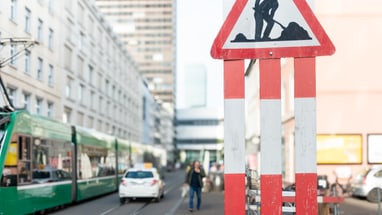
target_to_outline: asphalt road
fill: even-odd
[[[339,214],[350,215],[382,215],[382,211],[381,210],[378,214],[378,204],[376,203],[371,203],[367,201],[364,199],[360,199],[351,197],[347,197],[344,202],[340,205],[339,210]]]
[[[120,205],[119,200],[118,193],[114,193],[97,198],[61,209],[50,214],[59,215],[127,215],[176,215],[191,214],[188,212],[187,199],[181,198],[181,188],[184,178],[184,170],[180,170],[167,173],[165,179],[166,184],[165,193],[165,197],[158,203],[153,201],[137,200]],[[382,215],[382,211],[378,213],[378,204],[368,202],[364,199],[360,199],[349,197],[347,197],[343,203],[339,205],[338,215]],[[199,215],[210,214],[224,214],[224,192],[214,192],[212,193],[204,193],[203,196],[202,210],[194,213]]]
[[[63,209],[58,210],[52,213],[56,215],[119,215],[151,215],[155,214],[170,215],[174,214],[177,208],[183,203],[183,199],[181,197],[181,192],[180,188],[184,180],[184,170],[178,170],[178,171],[167,173],[164,179],[166,184],[165,189],[165,197],[158,203],[154,201],[140,199],[128,202],[120,206],[118,193],[114,193],[98,198],[93,199],[90,201],[83,202]]]

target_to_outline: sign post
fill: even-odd
[[[316,147],[316,85],[315,56],[330,55],[335,52],[335,48],[305,0],[236,0],[223,25],[214,41],[211,50],[211,57],[224,60],[224,71],[225,125],[224,130],[225,152],[225,214],[231,215],[238,214],[244,214],[245,202],[245,188],[244,179],[245,175],[244,122],[244,59],[260,59],[260,93],[261,163],[260,184],[261,214],[267,215],[272,214],[278,215],[282,213],[282,207],[283,199],[289,199],[282,196],[282,150],[281,141],[282,137],[281,118],[281,71],[280,58],[289,57],[294,58],[295,74],[295,130],[296,170],[295,174],[296,192],[294,200],[296,204],[296,214],[301,215],[314,215],[318,214]]]
[[[282,138],[281,121],[281,70],[280,59],[262,59],[259,61],[260,65],[260,109],[261,113],[260,118],[260,129],[261,133],[260,137],[261,149],[261,168],[260,179],[261,201],[261,214],[281,214],[282,202],[282,172],[281,164],[282,150],[281,142]]]
[[[224,63],[224,171],[225,203],[224,214],[245,214],[245,151],[245,131],[244,118],[245,112],[244,89],[244,60],[225,60]],[[226,207],[226,205],[230,205],[230,207]]]
[[[295,153],[296,171],[295,175],[296,191],[296,214],[308,214],[310,215],[317,214],[318,209],[317,200],[317,189],[316,142],[316,84],[315,61],[315,57],[308,58],[295,58],[294,61],[295,98],[294,102],[295,108]]]

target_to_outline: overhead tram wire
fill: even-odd
[[[20,43],[24,45],[24,47],[11,56],[5,59],[0,61],[0,80],[1,90],[3,91],[2,95],[5,105],[6,106],[2,107],[3,111],[10,112],[14,111],[15,109],[11,100],[10,99],[1,76],[1,68],[2,68],[6,65],[12,60],[16,58],[22,53],[35,45],[39,45],[38,41],[31,40],[26,38],[2,38],[0,41],[0,46],[4,47],[5,45],[20,44]]]

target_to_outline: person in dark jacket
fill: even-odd
[[[199,161],[195,161],[193,165],[187,173],[185,183],[189,184],[189,211],[192,212],[194,207],[193,198],[194,200],[194,193],[196,193],[197,199],[197,210],[200,210],[201,202],[201,192],[203,185],[203,183],[202,178],[206,176],[205,172],[201,166]]]

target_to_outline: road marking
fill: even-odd
[[[174,214],[176,211],[180,206],[183,202],[185,198],[184,197],[180,198],[171,210],[164,215],[174,215]]]
[[[100,214],[101,215],[105,215],[110,213],[114,210],[120,207],[118,206],[111,208],[108,210]]]

